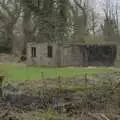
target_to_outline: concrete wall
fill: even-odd
[[[115,64],[115,67],[120,67],[120,45],[118,43],[117,48],[117,52]]]
[[[62,53],[62,60],[61,58],[62,62],[62,65],[65,66],[71,66],[69,65],[74,66],[81,66],[83,62],[82,59],[83,59],[81,47],[80,46],[66,45],[68,46],[63,46]]]
[[[54,43],[48,44],[50,43],[42,43],[38,44],[34,43],[28,43],[27,48],[27,63],[30,65],[39,65],[56,66],[81,66],[83,63],[82,59],[83,61],[82,51],[80,46],[66,45],[61,45]],[[48,57],[48,45],[51,45],[53,48],[53,57],[51,58]],[[32,47],[36,47],[36,57],[32,57],[31,54],[31,49]]]
[[[27,63],[30,65],[36,65],[34,64],[38,65],[42,65],[55,66],[57,65],[56,56],[57,53],[56,52],[58,47],[57,44],[51,43],[52,44],[46,43],[39,43],[41,44],[33,43],[28,43],[27,48]],[[49,58],[48,55],[48,45],[51,45],[53,48],[53,54],[52,58]],[[36,47],[36,57],[32,57],[31,54],[31,49],[32,47]]]

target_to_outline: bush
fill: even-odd
[[[21,62],[26,61],[27,57],[24,55],[23,54],[20,58],[19,62]]]

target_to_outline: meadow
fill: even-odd
[[[88,76],[92,76],[93,75],[102,73],[106,73],[112,70],[113,70],[113,68],[107,67],[91,67],[87,68],[79,67],[72,67],[58,68],[44,67],[28,66],[20,64],[0,64],[0,74],[5,76],[5,79],[9,81],[13,81],[26,80],[38,80],[42,78],[40,77],[49,78],[55,78],[59,76],[66,77],[83,76],[87,73]]]

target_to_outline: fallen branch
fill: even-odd
[[[100,114],[101,118],[103,118],[105,120],[110,120],[108,117],[103,114]]]
[[[103,120],[99,115],[94,113],[95,114],[92,113],[88,113],[88,117],[89,116],[94,120]]]

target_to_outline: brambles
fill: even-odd
[[[93,76],[90,78],[88,75],[87,80],[87,86],[85,83],[85,78],[83,77],[79,77],[69,78],[59,77],[56,79],[47,79],[43,77],[43,82],[42,80],[26,81],[19,82],[6,85],[3,88],[5,94],[4,99],[0,99],[0,110],[4,113],[0,113],[0,118],[3,119],[5,115],[5,119],[20,120],[33,120],[31,119],[37,120],[41,119],[50,120],[76,120],[77,118],[81,118],[81,120],[100,120],[98,119],[104,120],[111,119],[109,120],[119,119],[120,117],[117,113],[120,110],[119,101],[120,100],[118,95],[119,91],[119,81],[118,83],[117,80],[114,80],[111,85],[110,79],[112,79],[114,75],[114,73],[112,73],[112,77],[110,78],[109,76],[109,80],[103,81],[103,78],[108,78],[105,76],[101,79],[98,74],[97,77]],[[117,72],[117,78],[120,77]]]

